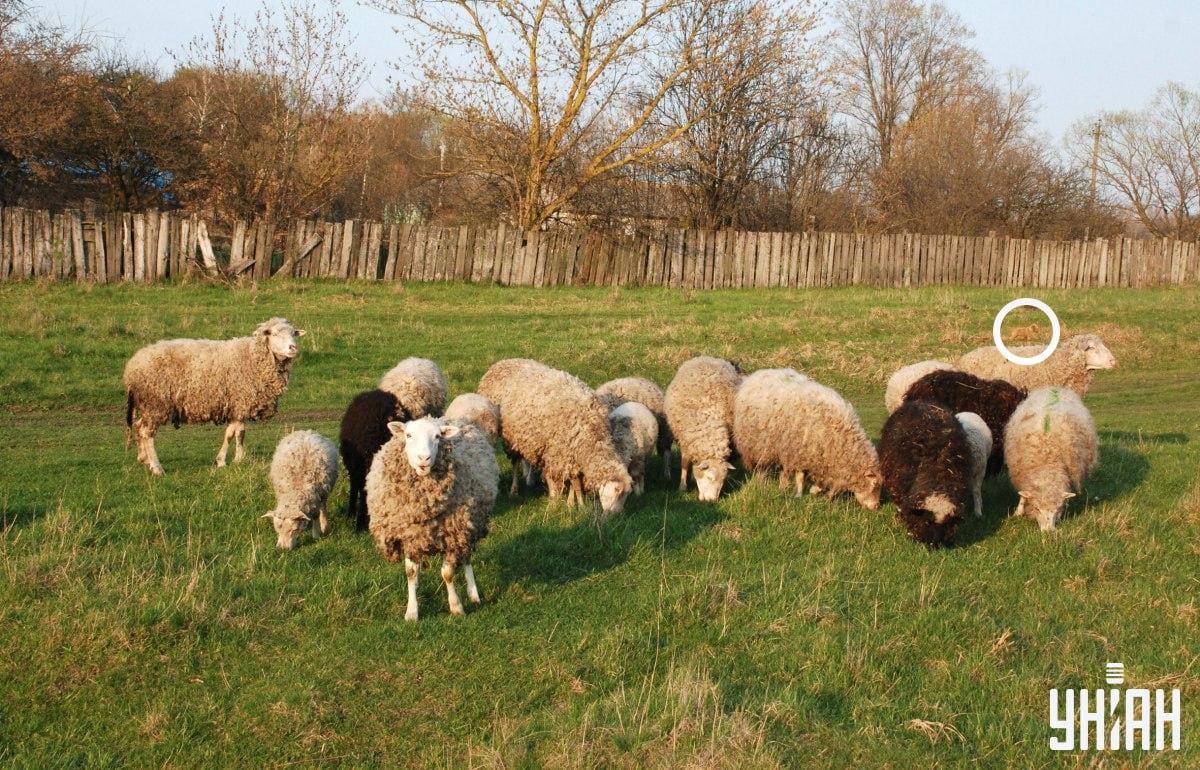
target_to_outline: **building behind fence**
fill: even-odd
[[[687,288],[806,287],[851,285],[900,286],[955,284],[1046,287],[1141,286],[1196,283],[1200,268],[1200,244],[1190,241],[1123,238],[1062,241],[899,233],[867,234],[670,230],[631,234],[594,230],[558,230],[523,232],[504,225],[446,227],[365,221],[325,222],[297,220],[278,227],[266,221],[237,222],[228,234],[211,233],[204,220],[182,212],[153,212],[86,217],[79,213],[6,208],[0,210],[0,280],[27,280],[45,277],[103,283],[122,281],[148,282],[206,275],[267,277],[278,276],[421,281],[455,280],[533,286],[584,285],[656,285]]]

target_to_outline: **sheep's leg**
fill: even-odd
[[[471,563],[467,562],[464,566],[464,570],[467,586],[468,598],[471,603],[478,604],[481,602],[480,595],[476,583]]]
[[[1015,510],[1013,515],[1019,517],[1024,515],[1024,510],[1025,500],[1022,496],[1019,500],[1017,508]]]
[[[975,515],[978,518],[982,518],[983,514],[982,505],[982,497],[981,488],[978,484],[974,489],[973,492]]]
[[[805,470],[800,470],[795,473],[794,485],[795,487],[795,493],[797,497],[802,497],[804,494],[805,478]]]
[[[441,575],[446,588],[451,615],[460,616],[465,614],[462,604],[457,594],[454,583],[455,569],[455,565],[450,561],[444,561],[441,570]]]
[[[404,561],[405,565],[405,572],[407,580],[407,606],[405,616],[405,621],[416,621],[418,618],[417,591],[418,571],[418,564],[410,559],[406,556]]]
[[[244,442],[246,431],[245,423],[239,421],[231,424],[235,427],[235,439],[236,443],[233,463],[241,463],[244,457]]]
[[[157,456],[154,440],[155,436],[155,428],[144,424],[140,424],[136,427],[139,445],[139,458],[146,464],[153,475],[162,476],[164,472]]]
[[[216,458],[215,463],[216,467],[225,467],[228,447],[232,438],[236,442],[236,429],[237,423],[230,422],[226,427],[222,444]]]
[[[685,456],[681,456],[681,470],[679,490],[681,492],[686,492],[688,487],[688,479],[689,459]]]
[[[582,507],[585,502],[585,497],[583,489],[582,480],[577,476],[570,479],[570,492],[572,497],[568,497],[568,502],[571,507]]]
[[[788,489],[791,485],[790,474],[785,470],[781,470],[779,476],[779,485],[781,489]]]
[[[314,530],[314,535],[321,536],[327,535],[330,529],[330,522],[326,508],[321,509],[318,520],[319,527]]]
[[[668,448],[662,453],[663,469],[663,478],[667,480],[671,479],[672,450]]]
[[[369,529],[369,512],[366,499],[365,489],[360,487],[357,493],[357,499],[355,519],[356,530],[361,532]]]

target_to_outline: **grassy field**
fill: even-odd
[[[929,551],[905,538],[888,503],[874,513],[851,502],[785,497],[772,481],[735,474],[719,504],[702,504],[658,481],[600,536],[584,514],[549,508],[543,496],[503,497],[474,561],[484,604],[452,619],[434,570],[422,572],[420,623],[404,623],[404,576],[346,523],[344,478],[333,495],[335,531],[329,539],[282,554],[262,513],[274,505],[265,474],[274,443],[288,430],[307,426],[334,436],[343,405],[403,356],[431,356],[449,372],[453,393],[471,390],[492,360],[532,356],[598,383],[613,376],[642,373],[665,384],[681,360],[703,353],[734,357],[747,369],[791,365],[844,392],[876,438],[883,419],[883,383],[895,366],[988,344],[993,313],[1014,294],[986,289],[683,292],[591,289],[528,290],[454,285],[376,286],[297,282],[268,288],[0,285],[0,764],[7,766],[115,765],[162,766],[365,765],[803,767],[864,766],[1197,766],[1200,601],[1200,290],[1042,292],[1070,331],[1099,331],[1121,363],[1099,377],[1087,400],[1101,430],[1102,462],[1057,535],[1042,535],[1031,521],[1008,519],[1017,497],[1004,476],[987,482],[984,520],[970,520],[953,550]],[[208,425],[161,431],[158,446],[167,476],[152,479],[125,448],[120,370],[135,348],[165,336],[238,336],[275,314],[310,330],[277,418],[249,428],[245,464],[211,468],[221,429]],[[1105,661],[1124,661],[1130,683],[1183,688],[1184,752],[1174,755],[1055,756],[1047,749],[1047,689],[1101,685]]]

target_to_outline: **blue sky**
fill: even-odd
[[[1039,125],[1056,143],[1073,120],[1098,110],[1142,106],[1160,85],[1173,79],[1200,88],[1200,45],[1196,44],[1200,21],[1200,2],[1183,0],[1066,2],[1050,0],[945,0],[976,32],[977,47],[996,69],[1023,68],[1040,93]],[[178,49],[197,32],[208,28],[210,16],[224,6],[232,13],[252,14],[258,2],[222,2],[218,0],[32,0],[42,12],[70,23],[82,22],[112,40],[124,40],[127,47],[169,70],[173,61],[166,51]],[[373,74],[363,96],[380,96],[387,88],[387,78],[400,49],[391,18],[375,10],[344,2],[361,54],[373,65]]]

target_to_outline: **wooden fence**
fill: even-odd
[[[559,230],[523,232],[504,225],[445,227],[353,220],[342,222],[293,221],[280,226],[261,221],[236,223],[228,232],[211,232],[203,219],[180,212],[143,212],[86,217],[75,211],[56,213],[15,208],[0,209],[0,280],[26,280],[44,277],[95,282],[150,281],[206,275],[266,277],[281,276],[424,281],[453,280],[535,286],[578,285],[657,285],[688,288],[807,287],[848,285],[903,286],[958,284],[1046,287],[1141,286],[1195,283],[1200,272],[1200,243],[1174,240],[1125,238],[1064,241],[916,234],[865,234],[674,230],[629,234],[610,231]]]

